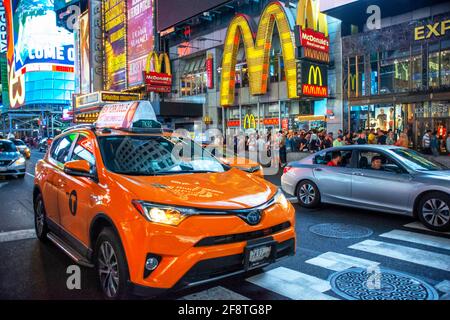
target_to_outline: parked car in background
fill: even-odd
[[[22,155],[27,159],[30,159],[31,155],[31,151],[29,147],[25,144],[25,142],[19,139],[11,139],[11,140],[17,148]]]
[[[327,203],[354,207],[364,209],[408,215],[419,218],[427,228],[438,231],[450,230],[450,170],[443,165],[427,159],[417,152],[406,148],[389,146],[363,145],[354,145],[327,149],[310,156],[300,161],[291,163],[285,168],[281,181],[283,190],[289,194],[297,196],[300,205],[307,208],[317,207],[321,203]]]
[[[12,141],[3,139],[0,139],[0,176],[16,176],[22,179],[25,175],[26,165],[26,160],[19,151]]]

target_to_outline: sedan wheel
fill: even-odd
[[[302,181],[298,187],[297,195],[300,205],[307,208],[314,208],[318,206],[320,202],[320,194],[318,189],[316,185],[311,181]]]
[[[447,195],[439,193],[431,193],[423,198],[420,203],[419,208],[419,217],[424,224],[429,228],[433,230],[440,231],[445,231],[450,229],[450,205],[449,198]]]

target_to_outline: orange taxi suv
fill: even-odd
[[[191,140],[168,133],[162,129],[149,102],[143,101],[104,106],[95,126],[76,126],[56,137],[44,158],[37,163],[33,196],[37,237],[44,242],[51,241],[80,265],[96,268],[100,288],[107,299],[118,299],[136,296],[155,296],[169,289],[175,290],[201,284],[263,267],[295,252],[295,211],[280,190],[259,176],[231,166],[219,160]]]

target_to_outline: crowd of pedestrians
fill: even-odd
[[[397,133],[391,130],[387,131],[371,129],[354,132],[344,132],[340,129],[336,134],[322,130],[301,130],[297,131],[291,130],[284,130],[273,132],[270,129],[266,134],[261,134],[257,131],[248,135],[236,135],[234,138],[234,146],[236,154],[240,151],[259,152],[267,152],[268,157],[272,156],[270,152],[275,152],[273,158],[279,155],[279,159],[273,160],[283,166],[287,163],[287,154],[291,152],[305,152],[314,153],[318,151],[332,147],[337,147],[349,145],[364,145],[368,144],[389,145],[398,146],[408,148],[412,147],[412,143],[409,138],[407,130]],[[444,149],[450,152],[450,132],[446,139],[438,139],[437,133],[429,130],[424,135],[421,147],[424,153],[436,156]],[[443,140],[445,145],[440,145]]]

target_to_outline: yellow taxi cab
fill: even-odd
[[[37,237],[44,242],[51,241],[80,265],[96,268],[100,287],[106,299],[120,299],[136,295],[153,296],[170,289],[175,290],[201,284],[264,267],[280,259],[295,253],[295,211],[279,189],[258,176],[235,168],[220,161],[195,142],[165,132],[157,121],[149,101],[104,106],[95,126],[76,126],[56,137],[44,158],[37,163],[33,196]]]

